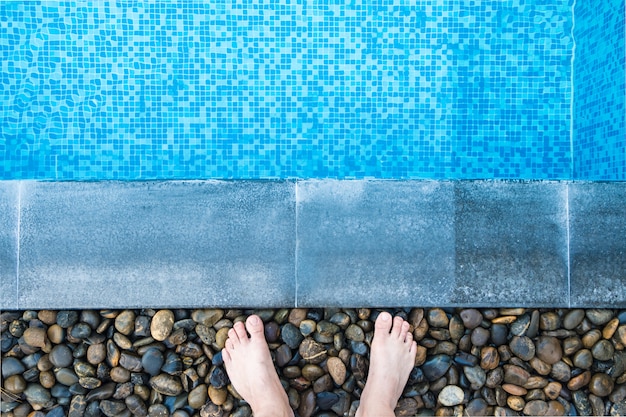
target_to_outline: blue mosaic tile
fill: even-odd
[[[326,0],[178,1],[123,0],[100,2],[20,0],[0,3],[0,179],[21,178],[55,179],[272,178],[570,178],[571,63],[573,44],[570,0],[558,0],[546,5],[539,1],[463,0],[371,1],[340,3]]]
[[[603,2],[589,2],[581,1],[576,3],[575,14],[576,58],[574,62],[574,76],[573,80],[575,93],[574,110],[574,177],[578,179],[599,180],[626,180],[626,78],[624,64],[626,60],[626,45],[625,41],[626,11],[624,0],[612,0]]]

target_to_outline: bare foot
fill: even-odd
[[[362,393],[359,408],[356,413],[356,417],[379,417],[394,416],[394,410],[415,364],[416,350],[416,344],[409,330],[409,324],[400,317],[392,318],[388,312],[381,312],[376,320],[374,337],[372,342],[370,360],[370,367],[366,384]]]
[[[223,358],[227,373],[234,388],[251,407],[255,417],[271,416],[282,417],[293,417],[293,412],[289,404],[288,397],[280,382],[272,361],[268,346],[264,336],[264,327],[260,317],[253,315],[246,320],[246,325],[238,321],[228,333],[228,338],[222,353]],[[250,337],[246,334],[246,329],[250,333]]]

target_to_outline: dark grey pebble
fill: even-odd
[[[39,384],[33,384],[28,385],[26,389],[24,390],[24,394],[29,403],[43,406],[49,402],[51,398],[50,392]]]
[[[339,400],[339,396],[332,392],[321,392],[316,395],[317,405],[322,410],[330,410],[335,403]]]
[[[424,374],[421,368],[416,366],[412,369],[412,370],[409,376],[409,378],[407,384],[410,385],[417,384],[423,382],[425,378]]]
[[[143,370],[152,376],[157,375],[160,371],[164,363],[164,358],[162,354],[159,349],[155,348],[150,348],[144,352],[141,359],[141,363]]]
[[[25,357],[21,359],[22,365],[23,363],[26,368],[30,368],[35,367],[42,356],[42,352],[36,352],[36,353],[26,356]]]
[[[135,323],[135,328],[134,332],[135,336],[140,337],[145,337],[150,335],[150,318],[144,315],[136,316]]]
[[[119,365],[132,372],[141,372],[143,368],[141,358],[127,353],[123,352],[120,357]]]
[[[161,404],[154,404],[150,406],[148,410],[151,417],[168,417],[169,415],[169,411],[165,405]]]
[[[351,340],[349,344],[350,348],[350,350],[354,353],[365,356],[368,352],[368,348],[366,344],[362,342],[358,342]]]
[[[176,321],[173,326],[173,330],[183,329],[187,331],[189,331],[193,330],[196,326],[196,322],[192,319],[181,319],[183,320]]]
[[[487,410],[488,406],[487,402],[481,398],[475,398],[468,403],[465,409],[464,414],[470,416],[479,416],[486,415]]]
[[[210,378],[210,384],[217,388],[222,388],[228,385],[229,381],[228,377],[225,371],[220,367],[215,367],[211,373]]]
[[[491,339],[493,343],[496,347],[503,345],[507,343],[507,339],[508,333],[507,326],[502,324],[493,324],[491,327]]]
[[[622,310],[617,316],[618,319],[620,324],[626,324],[626,310]]]
[[[87,395],[85,399],[88,403],[95,400],[104,400],[112,397],[116,387],[116,383],[110,382],[112,383],[107,383],[95,389],[90,391]]]
[[[51,410],[47,412],[46,417],[63,417],[65,416],[65,412],[63,408],[64,407],[58,406],[51,409]]]
[[[72,364],[74,357],[73,359],[72,351],[65,345],[56,345],[51,351],[49,355],[50,362],[55,366],[62,368],[70,366]]]
[[[580,390],[572,393],[572,398],[576,409],[579,415],[588,416],[592,415],[593,411],[591,405],[587,396],[584,391]]]
[[[465,366],[475,366],[477,365],[479,361],[477,357],[466,352],[461,351],[456,354],[454,358],[454,362],[460,365]]]
[[[220,366],[223,365],[224,361],[223,360],[222,352],[221,350],[215,354],[214,355],[212,361],[212,365],[216,366]]]
[[[101,410],[100,412],[99,402],[95,401],[88,404],[85,410],[84,415],[83,417],[101,417],[102,415]]]
[[[137,395],[131,395],[125,398],[125,403],[127,407],[135,416],[140,417],[146,417],[148,414],[148,410],[145,404],[141,398]]]
[[[84,339],[88,338],[91,334],[92,330],[90,326],[86,323],[85,323],[80,322],[73,326],[70,332],[71,336],[77,339]]]
[[[58,383],[51,388],[51,395],[56,398],[68,398],[72,397],[72,395],[69,390],[68,387]]]
[[[56,321],[59,326],[63,328],[68,328],[75,324],[78,320],[78,313],[75,311],[58,311]]]
[[[427,359],[427,360],[422,366],[422,370],[426,378],[431,382],[436,380],[442,377],[447,372],[451,365],[451,359],[448,355],[440,354]]]
[[[100,409],[105,415],[109,417],[113,417],[121,413],[126,409],[126,405],[123,402],[107,400],[101,400],[100,403]]]
[[[178,375],[182,372],[183,368],[182,362],[180,358],[176,353],[169,351],[166,356],[164,364],[161,369],[168,374],[173,375]]]
[[[20,374],[24,372],[26,368],[21,362],[21,361],[16,358],[12,357],[3,358],[1,362],[2,374],[2,378],[6,378],[10,376]]]
[[[281,329],[281,337],[285,344],[286,344],[292,349],[298,349],[300,343],[304,338],[300,331],[297,327],[290,323],[286,323]]]

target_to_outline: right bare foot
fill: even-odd
[[[374,337],[372,342],[370,360],[370,367],[366,384],[361,395],[360,406],[356,413],[356,417],[379,417],[394,416],[394,410],[405,386],[415,363],[417,345],[409,331],[409,324],[400,317],[392,318],[388,312],[381,312],[376,320]]]
[[[264,328],[262,320],[257,315],[251,315],[246,321],[245,328],[242,322],[237,322],[228,333],[228,338],[222,353],[223,358],[227,373],[235,390],[239,393],[250,406],[255,417],[271,416],[276,417],[293,417],[293,411],[290,406],[286,393],[281,384],[273,364],[267,343],[264,336]],[[246,334],[246,329],[250,333],[250,337]]]

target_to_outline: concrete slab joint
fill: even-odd
[[[219,306],[228,307],[439,306],[626,307],[626,183],[522,181],[267,180],[263,181],[60,182],[0,181],[0,309],[176,307]]]

